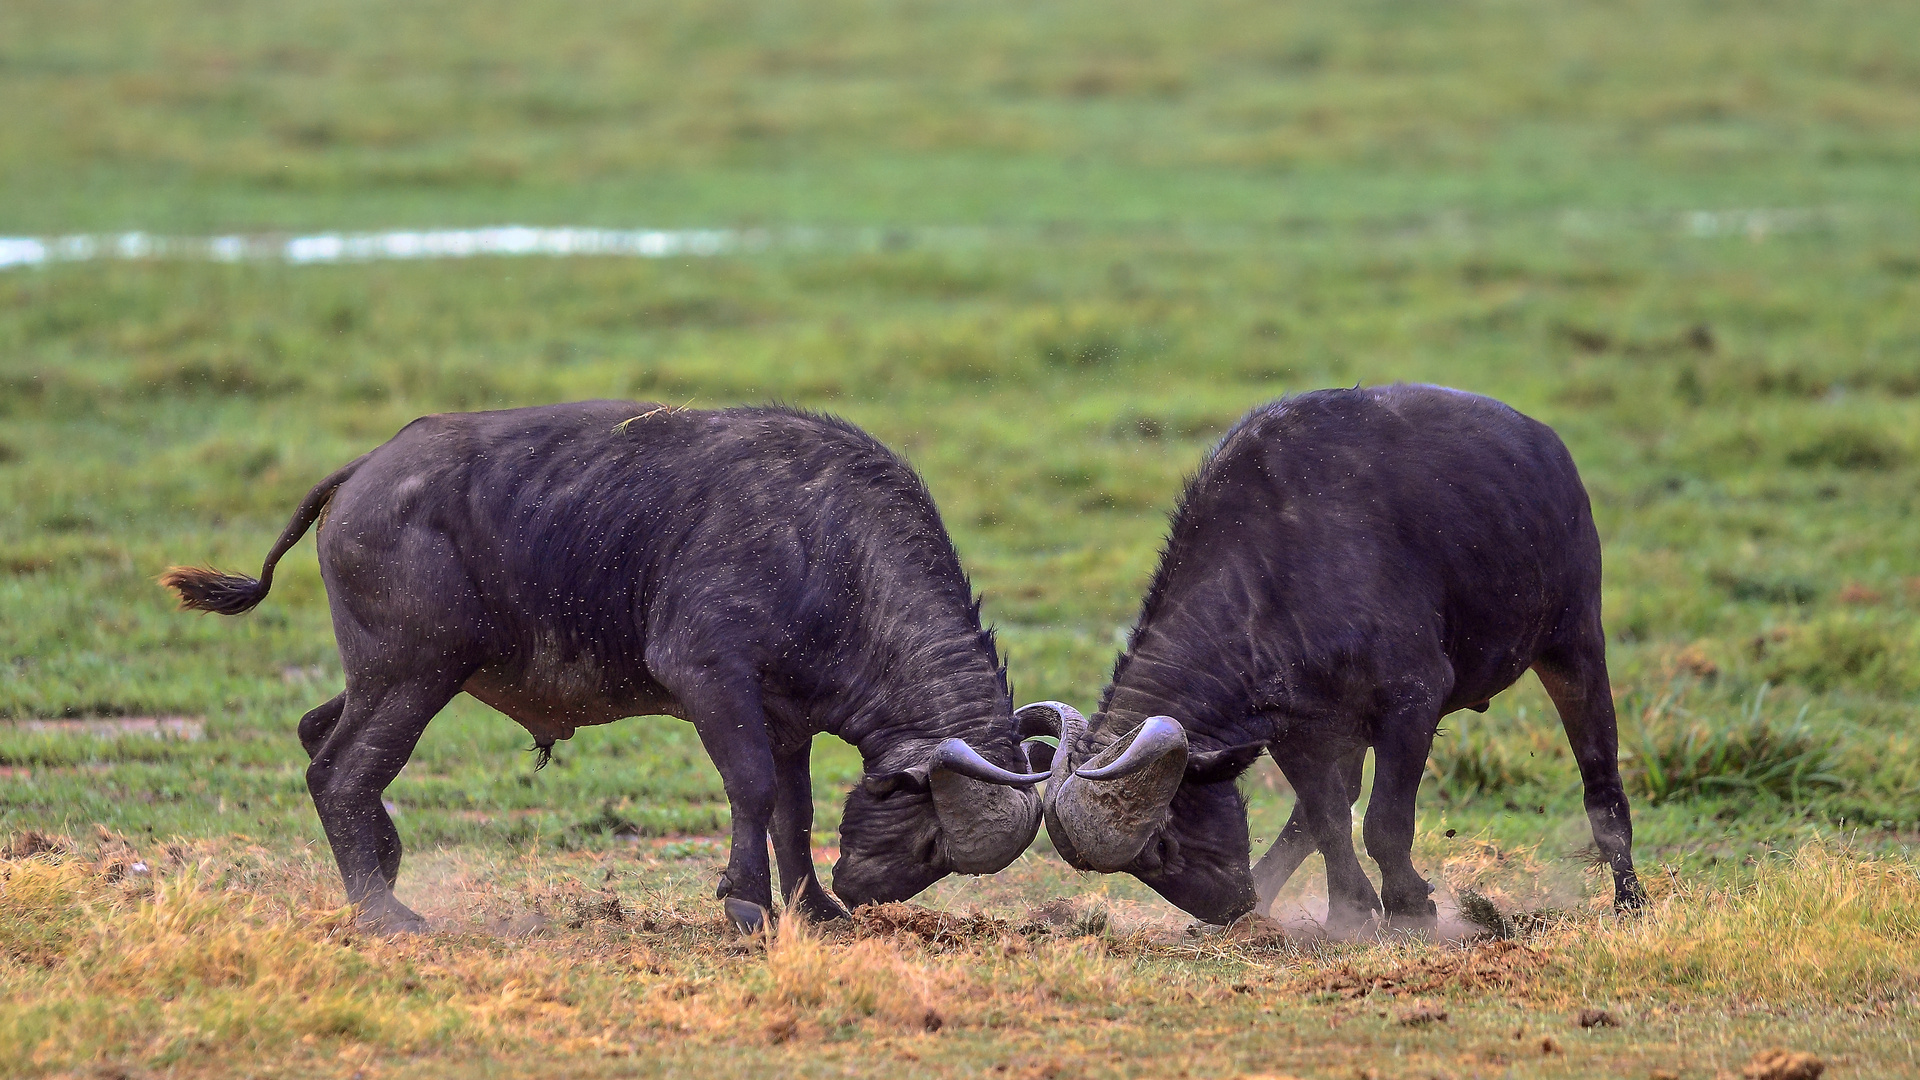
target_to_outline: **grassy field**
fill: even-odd
[[[316,267],[113,262],[0,274],[0,837],[0,1074],[646,1075],[755,1068],[814,1075],[1718,1076],[1772,1046],[1816,1051],[1842,1076],[1919,1075],[1920,882],[1920,8],[1870,3],[941,4],[112,4],[25,1],[0,8],[0,236],[134,228],[173,233],[527,224],[825,227],[813,242],[706,260],[535,259]],[[926,476],[1006,648],[1017,698],[1094,703],[1149,572],[1180,480],[1238,414],[1285,392],[1404,378],[1491,393],[1556,426],[1584,470],[1607,551],[1607,626],[1651,917],[1607,919],[1566,742],[1532,677],[1438,741],[1415,855],[1450,896],[1485,895],[1516,921],[1520,945],[1322,944],[1257,928],[1199,936],[1131,879],[1076,876],[1042,842],[1002,876],[944,882],[910,909],[871,913],[856,927],[747,943],[722,935],[710,885],[724,857],[725,799],[689,728],[657,717],[582,732],[537,774],[517,726],[464,697],[438,719],[388,798],[410,850],[399,893],[446,929],[393,943],[353,934],[306,793],[294,722],[341,683],[310,541],[288,557],[265,607],[237,622],[178,614],[151,579],[172,562],[252,570],[309,484],[421,413],[614,395],[705,406],[776,399],[844,414],[905,453]],[[815,767],[823,863],[858,757],[822,738]],[[1272,837],[1291,797],[1266,765],[1248,779],[1256,836]],[[1619,1026],[1578,1026],[1582,1008],[1608,1009]],[[156,737],[134,720],[184,717]]]

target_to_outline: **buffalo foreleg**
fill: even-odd
[[[1259,899],[1255,911],[1273,918],[1273,906],[1279,893],[1306,858],[1315,850],[1315,843],[1301,803],[1296,799],[1295,805],[1279,836],[1269,850],[1255,865],[1252,871]],[[1362,747],[1349,755],[1339,766],[1343,782],[1348,790],[1347,802],[1350,807],[1359,797],[1366,748]]]
[[[405,765],[428,722],[457,692],[459,682],[436,677],[383,685],[370,682],[350,683],[337,719],[322,732],[319,722],[303,733],[316,736],[307,777],[308,786],[343,879],[349,902],[358,907],[360,923],[378,931],[392,933],[426,929],[426,921],[393,896],[402,854],[399,834],[382,802],[383,792]],[[308,715],[324,719],[331,701]]]
[[[1360,930],[1381,908],[1380,899],[1360,865],[1352,840],[1352,804],[1343,767],[1349,755],[1331,756],[1301,752],[1283,743],[1276,746],[1274,756],[1297,795],[1297,808],[1314,843],[1325,858],[1328,893],[1327,930],[1340,936]]]
[[[814,810],[810,774],[810,745],[803,744],[797,751],[775,755],[775,798],[772,821],[772,845],[779,874],[781,892],[791,909],[817,922],[848,918],[844,908],[826,892],[818,879],[812,857],[811,841]]]
[[[723,678],[719,666],[692,665],[677,671],[655,663],[658,676],[680,702],[720,776],[731,812],[731,841],[728,865],[717,883],[716,897],[724,901],[728,917],[742,932],[755,933],[764,928],[773,905],[768,836],[776,798],[776,770],[757,685],[747,677]]]
[[[1438,708],[1429,701],[1421,701],[1390,711],[1376,727],[1374,781],[1363,828],[1367,852],[1380,866],[1385,916],[1395,925],[1414,928],[1432,927],[1437,909],[1431,898],[1432,888],[1413,865],[1411,852],[1416,829],[1416,797],[1439,720]]]

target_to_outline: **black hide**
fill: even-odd
[[[346,691],[302,720],[309,786],[349,891],[367,919],[400,930],[420,923],[393,895],[401,843],[380,799],[432,717],[463,690],[521,722],[543,748],[585,726],[660,713],[692,721],[723,780],[732,813],[733,845],[719,894],[770,909],[769,833],[784,895],[819,918],[845,914],[816,880],[811,855],[810,738],[823,730],[857,745],[872,773],[921,767],[940,739],[961,736],[997,765],[1020,767],[1004,673],[955,552],[925,486],[904,462],[850,423],[777,407],[694,412],[628,401],[425,417],[314,488],[270,557],[261,580],[180,569],[165,578],[190,606],[236,614],[264,598],[274,562],[318,519],[317,546],[346,677]],[[834,890],[850,904],[907,898],[949,872],[939,816],[927,792],[899,792],[880,800],[857,786],[847,802]]]
[[[1319,391],[1261,406],[1238,423],[1205,461],[1183,495],[1156,575],[1090,730],[1088,755],[1155,714],[1184,724],[1196,754],[1265,742],[1299,797],[1293,816],[1273,850],[1250,875],[1245,805],[1230,779],[1188,776],[1159,835],[1150,838],[1129,871],[1198,918],[1222,923],[1266,903],[1313,847],[1327,858],[1331,926],[1349,929],[1378,911],[1414,925],[1433,919],[1430,890],[1411,862],[1415,793],[1441,716],[1483,704],[1533,667],[1554,699],[1581,770],[1594,837],[1616,874],[1616,902],[1627,907],[1643,898],[1631,863],[1631,825],[1616,763],[1616,735],[1600,612],[1601,553],[1586,494],[1566,448],[1549,428],[1492,399],[1442,388],[1400,385],[1385,388]],[[1353,852],[1350,813],[1366,748],[1375,749],[1377,773],[1363,835],[1384,881],[1377,895]]]

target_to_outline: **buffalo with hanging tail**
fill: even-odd
[[[847,800],[832,888],[849,905],[906,899],[947,874],[1002,870],[1034,839],[1042,809],[1017,741],[1003,665],[930,495],[910,467],[865,433],[840,420],[777,407],[697,411],[624,401],[425,417],[313,488],[272,550],[258,579],[178,567],[162,577],[188,608],[237,616],[266,598],[275,564],[316,522],[318,554],[346,679],[344,692],[305,715],[297,729],[311,760],[306,781],[352,902],[364,923],[387,932],[420,929],[425,922],[394,896],[402,843],[381,799],[433,716],[464,691],[524,725],[543,754],[581,727],[659,713],[690,721],[720,774],[732,813],[732,852],[717,889],[730,918],[746,931],[763,925],[773,905],[769,837],[783,897],[814,919],[846,915],[814,875],[809,751],[814,734],[829,731],[860,749],[866,773]]]
[[[1131,873],[1194,917],[1219,924],[1270,905],[1292,872],[1317,848],[1327,863],[1330,932],[1352,933],[1383,913],[1391,925],[1420,927],[1435,921],[1432,889],[1414,866],[1415,794],[1442,717],[1458,709],[1478,709],[1532,668],[1555,703],[1581,773],[1594,840],[1614,872],[1615,906],[1625,910],[1645,902],[1631,859],[1632,827],[1617,765],[1617,738],[1601,618],[1601,552],[1589,502],[1571,457],[1551,429],[1494,400],[1439,387],[1398,386],[1308,393],[1257,408],[1232,428],[1189,483],[1134,629],[1092,721],[1054,702],[1021,710],[1023,727],[1050,726],[1060,737],[1043,803],[1048,832],[1063,858],[1078,869]],[[1272,849],[1251,869],[1246,807],[1233,781],[1264,751],[1270,751],[1297,795],[1296,807]],[[1383,878],[1377,893],[1354,852],[1351,817],[1369,747],[1377,760],[1363,839]]]

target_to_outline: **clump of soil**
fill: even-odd
[[[4,848],[0,848],[0,857],[9,860],[19,860],[45,854],[66,854],[71,848],[65,841],[34,830],[27,830],[10,836]]]
[[[1069,936],[1098,936],[1104,934],[1111,926],[1111,915],[1105,906],[1098,901],[1086,898],[1056,898],[1044,902],[1030,909],[1018,929],[1023,935],[1058,934]]]
[[[589,922],[600,921],[619,923],[625,921],[626,913],[619,896],[610,890],[603,890],[597,893],[588,893],[573,899],[573,917],[568,923],[568,927],[577,929]]]
[[[1285,923],[1259,913],[1251,913],[1236,920],[1219,933],[1220,940],[1257,948],[1285,944],[1290,938],[1290,929]]]
[[[976,912],[964,915],[934,910],[903,902],[862,906],[851,913],[856,933],[865,937],[913,937],[923,944],[943,948],[960,947],[974,942],[997,940],[1009,931],[1009,923]]]
[[[1398,994],[1422,994],[1454,989],[1471,990],[1517,991],[1528,987],[1548,962],[1545,954],[1514,941],[1492,941],[1465,949],[1443,951],[1385,971],[1366,971],[1350,963],[1294,982],[1288,988],[1307,993],[1335,993],[1350,1000],[1364,997],[1377,991]]]
[[[1457,903],[1461,918],[1497,940],[1506,940],[1515,937],[1517,932],[1514,921],[1499,911],[1493,901],[1470,888],[1462,887],[1459,891]]]
[[[1418,1027],[1436,1023],[1448,1022],[1448,1014],[1446,1010],[1430,1003],[1420,1003],[1400,1013],[1395,1019],[1395,1023],[1401,1026]]]
[[[1825,1072],[1826,1064],[1814,1054],[1780,1049],[1773,1049],[1758,1054],[1742,1069],[1742,1076],[1750,1080],[1817,1080]]]
[[[98,847],[96,869],[106,881],[116,882],[128,879],[149,880],[154,868],[125,836],[96,823],[95,832]],[[175,864],[185,863],[187,854],[186,849],[170,844],[166,850],[167,857]]]

